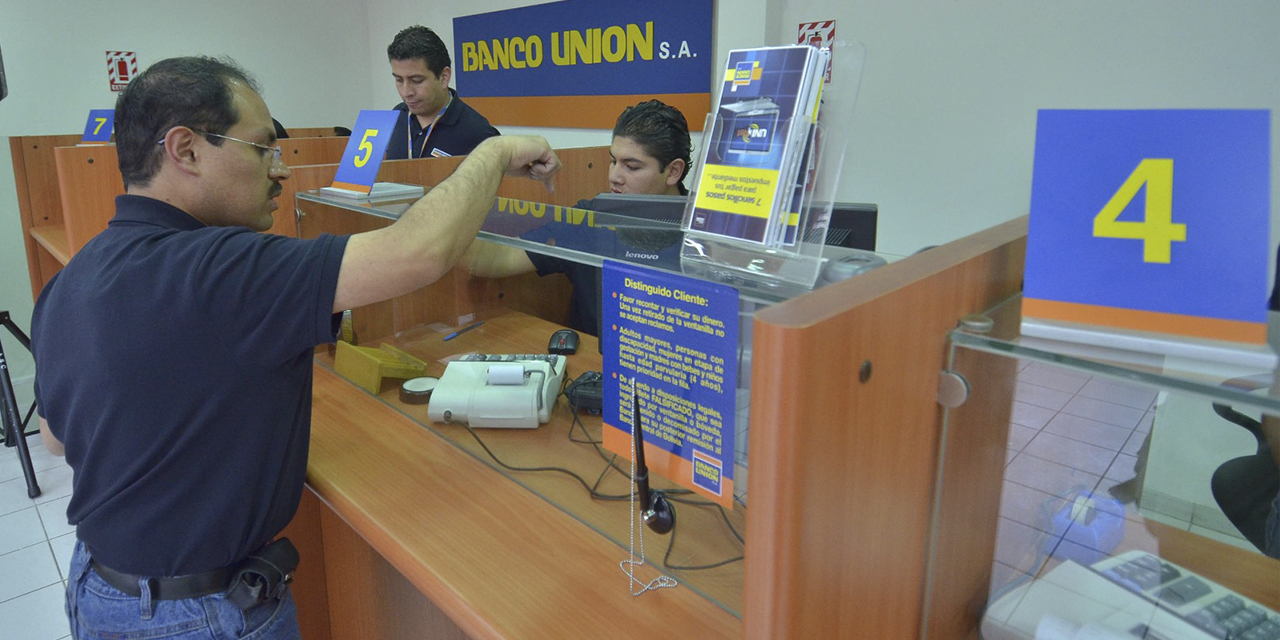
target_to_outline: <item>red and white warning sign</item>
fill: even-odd
[[[797,44],[809,44],[816,47],[831,47],[835,37],[836,21],[832,20],[803,23],[799,23]],[[825,83],[830,83],[832,70],[831,61],[828,60],[825,76]]]
[[[122,91],[133,77],[138,74],[136,53],[129,51],[106,51],[108,77],[111,90],[117,92]]]

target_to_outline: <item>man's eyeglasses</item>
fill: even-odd
[[[282,158],[282,148],[279,146],[272,147],[233,137],[224,135],[206,132],[192,128],[191,130],[200,135],[228,140],[252,146],[263,152],[264,158],[268,152],[270,152],[272,165],[278,164],[283,165]],[[156,144],[163,145],[166,139],[162,138]]]

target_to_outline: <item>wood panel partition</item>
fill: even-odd
[[[48,136],[17,136],[9,138],[21,224],[23,231],[33,298],[37,297],[43,287],[70,257],[63,222],[54,151],[59,146],[74,145],[81,137],[80,133]]]
[[[945,564],[956,554],[978,557],[974,561],[990,567],[992,535],[964,528],[974,520],[996,525],[992,497],[1000,494],[999,476],[980,485],[963,487],[948,510],[932,518],[943,409],[936,401],[938,378],[946,363],[946,335],[963,315],[983,311],[1020,290],[1028,219],[1023,217],[769,308],[756,314],[754,329],[749,465],[751,482],[745,574],[744,623],[748,639],[829,637],[919,640],[926,599],[926,563],[932,535],[951,542],[946,553],[934,559]],[[962,618],[963,612],[939,610],[938,606],[965,604],[934,600],[931,615]],[[966,576],[945,576],[952,589]],[[1006,416],[991,416],[1003,429],[1008,420]]]
[[[114,198],[124,193],[123,181],[120,175],[115,145],[58,148],[55,152],[64,221],[70,254],[74,254],[90,239],[106,228],[107,224],[114,215]],[[323,163],[336,163],[345,149],[346,138],[292,138],[279,141],[283,160],[289,165],[313,165]],[[278,200],[281,204],[280,211],[289,211],[290,215],[275,214],[276,224],[270,231],[290,235],[297,235],[286,221],[291,220],[292,206]]]
[[[434,323],[454,325],[469,316],[496,308],[519,311],[562,324],[568,320],[567,302],[573,288],[563,276],[541,278],[532,273],[505,278],[478,279],[456,270],[426,288],[394,299],[353,310],[353,324],[358,339],[374,339],[389,336],[415,326]],[[519,178],[504,178],[497,191],[500,196],[566,206],[594,196],[607,187],[608,146],[556,150],[564,167],[554,180],[555,190],[551,192],[542,184]],[[320,233],[349,234],[372,230],[391,224],[391,220],[326,206],[313,206],[297,212],[299,237],[314,237]],[[426,185],[438,184],[452,174],[463,157],[388,161],[379,170],[378,181]],[[296,193],[331,185],[337,165],[316,165],[296,168],[278,200],[281,204],[273,230],[285,230],[290,223],[282,213],[296,208]]]
[[[290,139],[297,138],[339,137],[345,139],[349,136],[338,136],[335,131],[335,127],[286,127],[286,131],[290,134]]]
[[[76,253],[93,237],[105,229],[115,210],[114,199],[125,192],[118,164],[118,156],[114,145],[63,147],[55,150],[57,176],[63,210],[63,217],[68,246],[72,256]]]

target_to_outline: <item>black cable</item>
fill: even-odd
[[[670,564],[670,556],[675,544],[676,530],[680,527],[676,527],[671,530],[671,537],[662,561],[663,565],[666,569],[685,571],[707,570],[727,565],[736,562],[744,560],[744,554],[724,560],[715,563],[703,565],[692,565],[686,566]]]
[[[606,494],[599,491],[600,485],[611,468],[630,480],[631,472],[623,469],[616,463],[618,454],[606,453],[601,447],[602,442],[591,437],[580,417],[576,404],[566,393],[572,386],[567,378],[559,394],[567,397],[573,416],[573,420],[568,435],[570,441],[579,444],[590,444],[606,464],[594,484],[590,484],[576,472],[560,467],[516,467],[501,460],[469,425],[462,424],[481,447],[498,464],[509,471],[528,472],[557,472],[570,476],[581,484],[592,498],[611,501],[631,500],[635,495],[634,491],[624,495]],[[724,507],[714,502],[675,497],[689,495],[694,492],[687,489],[670,489],[661,491],[669,500],[696,507],[711,506],[718,510],[724,523],[733,537],[741,544],[745,544],[745,539],[732,524]],[[743,560],[744,556],[740,555],[711,564],[682,566],[669,563],[675,540],[674,528],[662,561],[664,567],[671,570],[686,571],[709,570]],[[580,428],[586,439],[580,440],[573,437],[574,428]]]
[[[579,482],[589,493],[591,497],[602,500],[630,500],[634,493],[619,495],[603,494],[598,492],[579,475],[571,470],[560,467],[518,467],[508,464],[500,459],[496,455],[470,426],[466,424],[462,424],[489,456],[498,464],[504,468],[513,471],[542,472],[556,472],[568,475]]]
[[[663,492],[667,495],[669,500],[693,506],[710,506],[718,509],[723,521],[730,532],[739,543],[745,544],[745,537],[740,534],[728,518],[727,511],[724,507],[717,503],[706,501],[698,501],[673,497],[671,492]]]

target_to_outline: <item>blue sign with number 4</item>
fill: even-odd
[[[1104,324],[1114,310],[1132,310],[1176,328],[1182,318],[1245,323],[1265,323],[1269,258],[1270,194],[1270,112],[1263,110],[1042,110],[1038,117],[1023,310],[1040,317],[1071,319],[1072,306],[1085,318]],[[1212,329],[1202,337],[1227,337]]]

